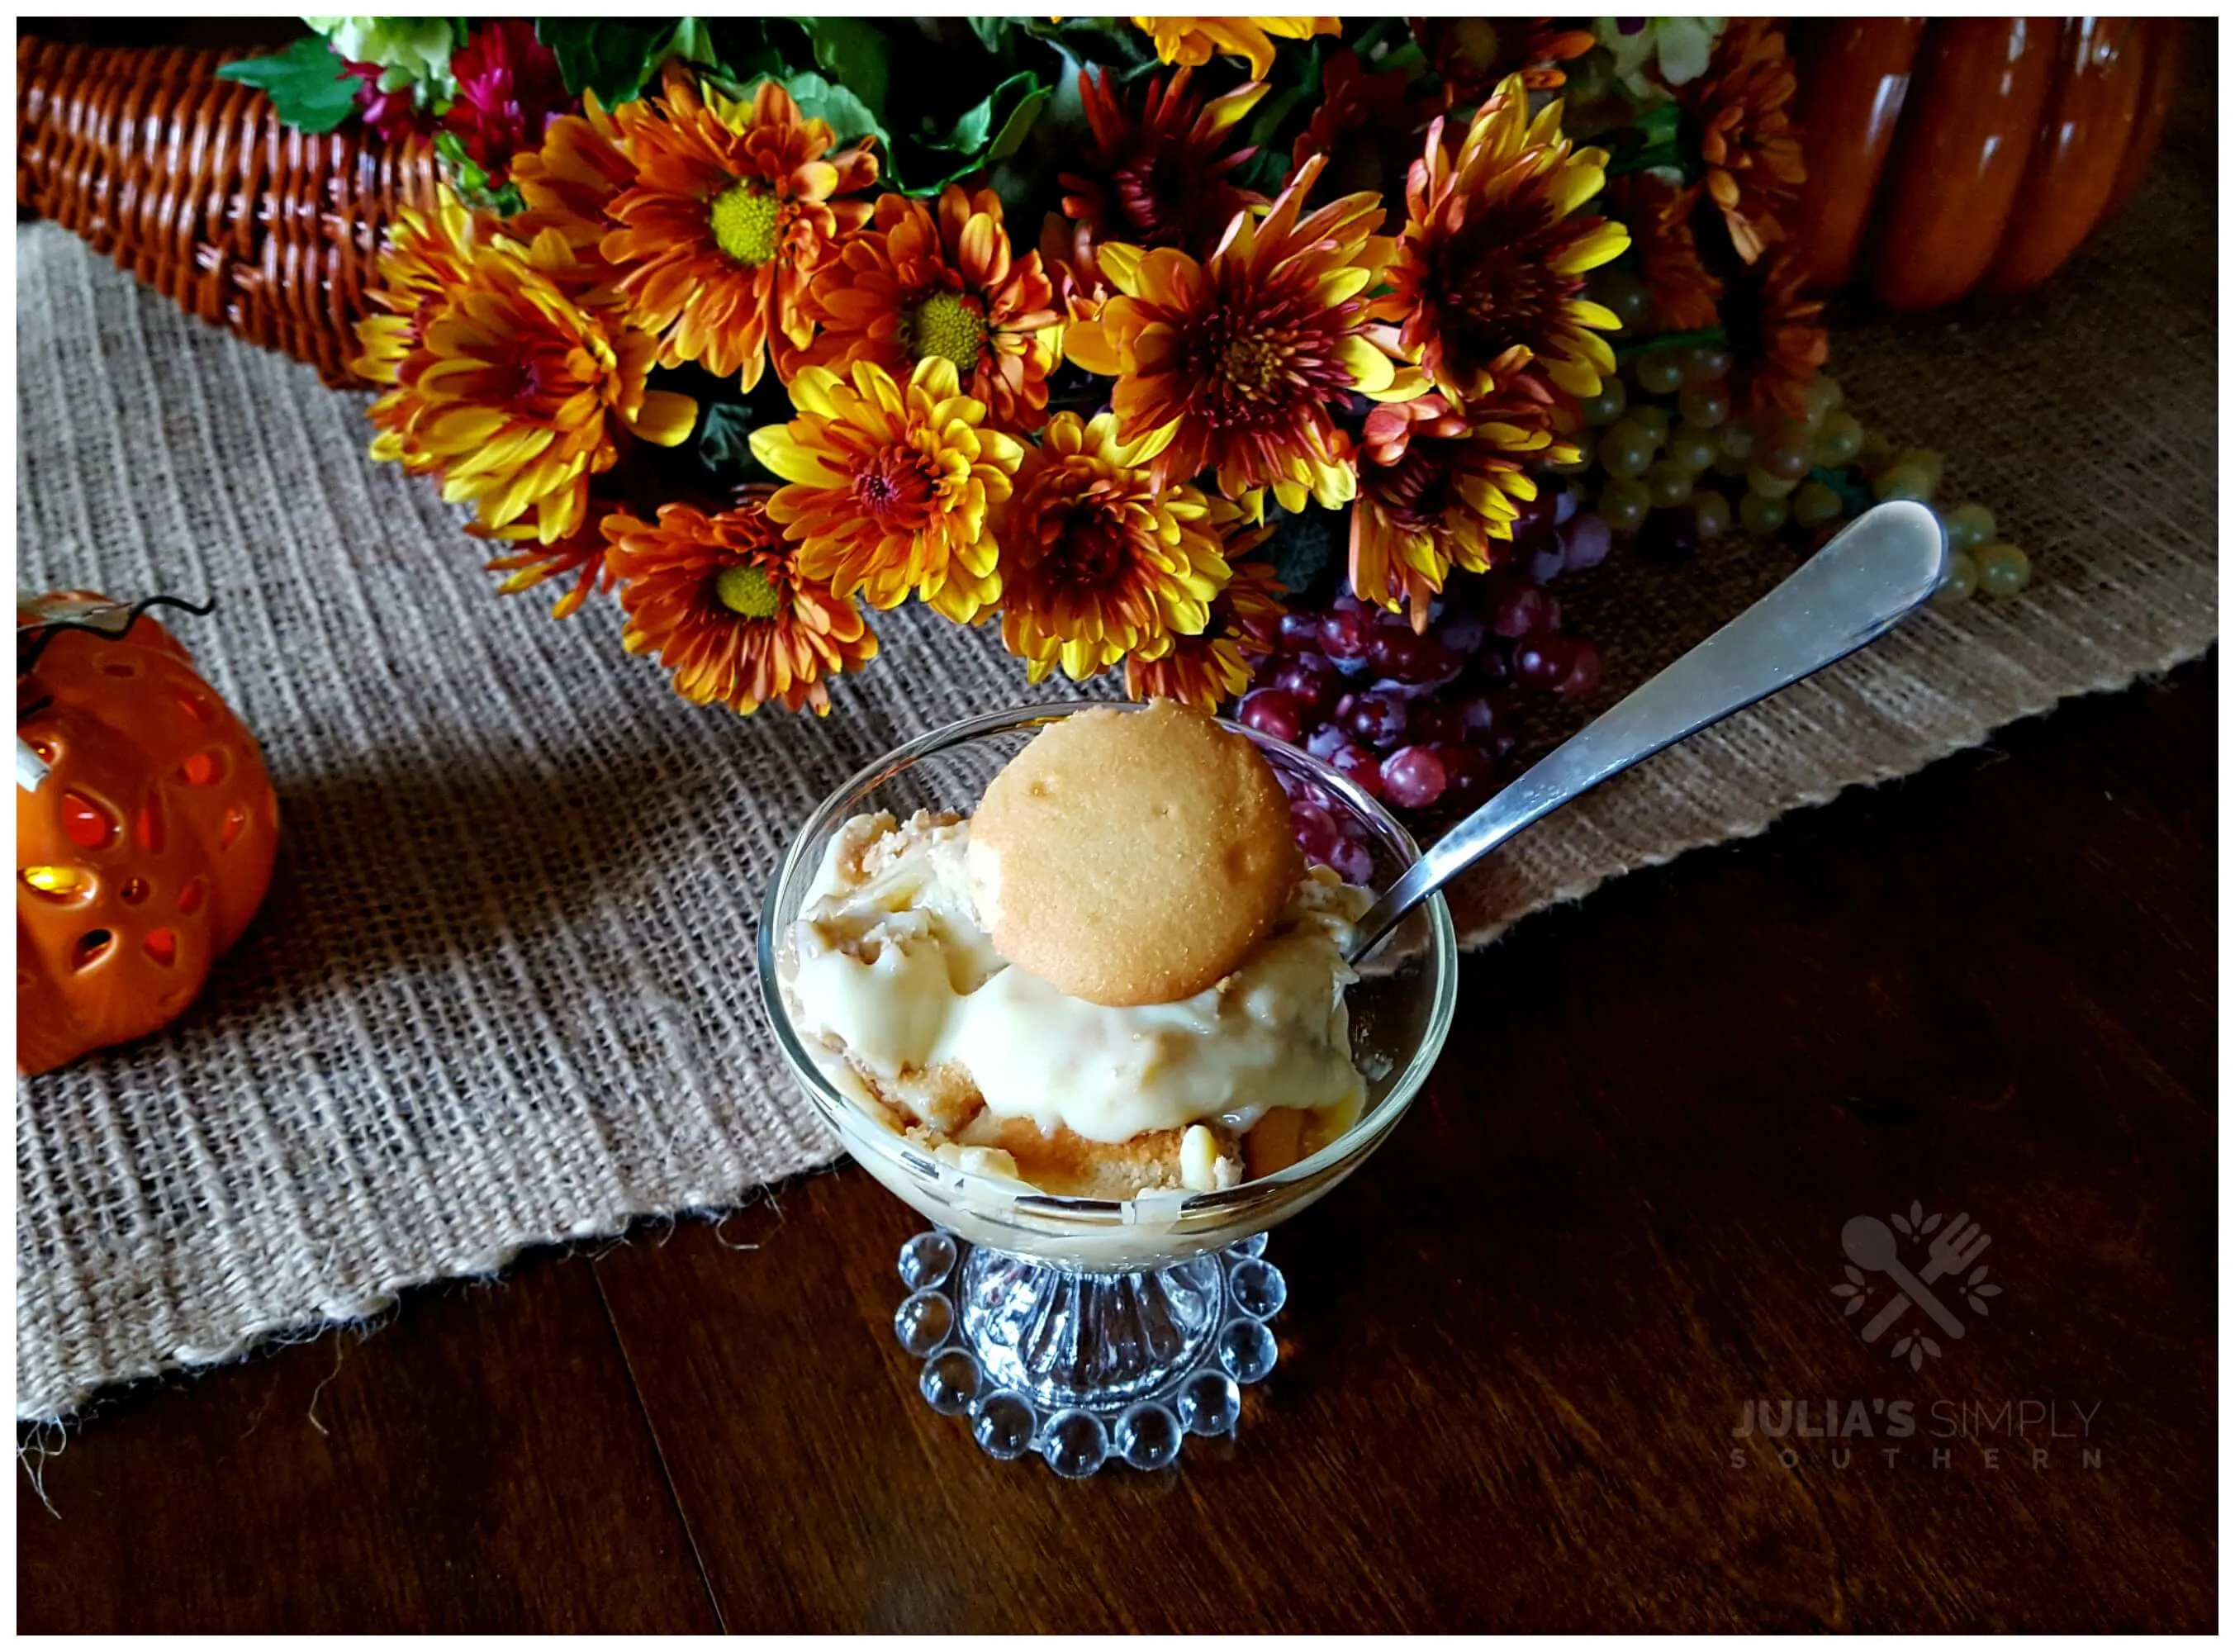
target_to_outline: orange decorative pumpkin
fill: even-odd
[[[1812,19],[1793,31],[1800,89],[1798,108],[1810,174],[1793,225],[1793,240],[1818,292],[1862,284],[1883,304],[1900,311],[1935,307],[1973,292],[2014,295],[2044,282],[2138,185],[2162,130],[2180,59],[2179,19],[2078,18]]]
[[[18,738],[47,770],[34,790],[17,783],[18,1071],[47,1072],[90,1050],[141,1037],[174,1019],[200,990],[215,960],[241,936],[270,883],[278,833],[277,802],[257,744],[236,716],[192,668],[191,656],[161,625],[142,614],[120,639],[82,629],[56,628],[18,680]]]

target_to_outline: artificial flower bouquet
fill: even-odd
[[[433,141],[445,169],[440,203],[391,226],[356,370],[378,387],[373,448],[469,504],[505,591],[554,587],[558,617],[607,592],[626,611],[625,647],[655,659],[692,703],[829,711],[831,679],[875,660],[874,615],[914,600],[958,625],[992,624],[1032,680],[1120,672],[1128,692],[1219,705],[1311,749],[1403,807],[1471,803],[1494,785],[1523,692],[1587,693],[1600,677],[1596,649],[1564,632],[1546,582],[1623,544],[1681,555],[1733,527],[1819,536],[1876,495],[1930,496],[1938,460],[1871,442],[1822,370],[1827,340],[1786,242],[1805,167],[1783,34],[1759,19],[977,18],[614,21],[320,18],[290,51],[229,67],[312,130],[353,120]],[[2022,558],[1973,506],[1951,515],[1962,590],[2023,584]]]

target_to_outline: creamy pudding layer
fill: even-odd
[[[1110,1006],[1070,996],[1000,957],[979,920],[968,865],[968,822],[924,811],[901,825],[888,814],[855,817],[832,840],[797,923],[787,992],[799,1031],[842,1060],[902,1130],[966,1167],[1017,1177],[1051,1191],[1090,1191],[1110,1197],[1174,1186],[1205,1191],[1279,1166],[1348,1126],[1363,1105],[1365,1084],[1352,1063],[1343,990],[1354,978],[1340,954],[1373,896],[1317,867],[1299,879],[1275,928],[1233,972],[1203,992],[1173,1003]]]

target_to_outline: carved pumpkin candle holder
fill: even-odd
[[[193,670],[190,653],[146,613],[108,606],[93,593],[72,592],[18,606],[17,954],[19,1072],[43,1073],[88,1051],[142,1037],[177,1018],[201,989],[215,960],[245,932],[268,888],[277,842],[278,804],[258,745],[239,718]]]

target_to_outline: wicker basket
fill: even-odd
[[[215,75],[228,52],[61,46],[25,34],[18,46],[18,207],[60,223],[203,319],[314,365],[330,385],[357,384],[349,367],[382,233],[400,205],[431,205],[438,172],[429,147],[416,139],[394,146],[360,128],[318,136],[285,128],[261,91]]]

